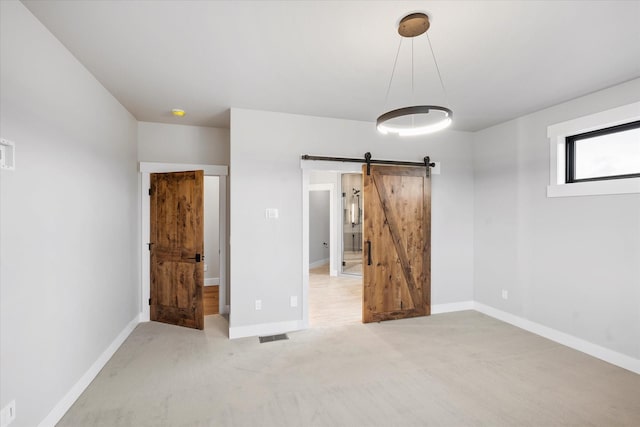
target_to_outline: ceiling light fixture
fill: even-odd
[[[180,109],[172,109],[172,114],[177,117],[182,117],[186,114],[184,110]]]
[[[427,134],[444,129],[452,123],[453,114],[451,109],[436,105],[416,105],[392,110],[379,116],[376,123],[378,131],[384,134],[392,133],[401,136],[410,136]],[[429,17],[423,13],[411,13],[401,19],[397,30],[401,37],[386,95],[385,101],[386,105],[393,80],[403,38],[413,38],[426,33],[430,26]],[[440,82],[441,87],[446,100],[446,93],[440,72],[428,34],[427,39],[433,60]],[[413,45],[412,39],[411,75],[412,95],[414,88]]]

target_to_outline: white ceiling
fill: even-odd
[[[409,12],[424,11],[430,15],[432,24],[429,34],[443,78],[456,129],[473,131],[640,76],[640,1],[204,1],[161,1],[23,0],[26,6],[138,120],[222,127],[229,127],[229,107],[239,107],[373,122],[383,111],[409,103],[448,104],[437,79],[424,35],[414,40],[415,88],[411,93],[410,42],[403,45],[388,102],[384,101],[400,36],[396,33],[397,21]],[[184,108],[188,113],[182,120],[170,116],[171,108]]]

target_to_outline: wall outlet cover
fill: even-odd
[[[12,422],[16,419],[16,404],[15,400],[13,400],[3,408],[0,412],[0,427],[6,427]]]

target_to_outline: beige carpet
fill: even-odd
[[[228,341],[226,320],[219,316],[207,316],[205,332],[152,322],[140,324],[62,420],[60,426],[481,426],[640,426],[640,376],[475,312],[467,311],[375,324],[356,324],[331,328],[318,328],[290,334],[290,340],[259,344],[257,337]]]

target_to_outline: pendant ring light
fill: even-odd
[[[436,105],[417,105],[392,110],[379,116],[376,123],[378,131],[384,134],[392,133],[404,136],[423,135],[441,130],[449,126],[452,121],[453,113],[451,109]],[[423,13],[413,13],[403,17],[398,26],[398,33],[405,38],[412,38],[426,33],[430,26],[429,17]],[[446,94],[440,73],[430,41],[427,35],[431,52],[445,98]],[[387,93],[388,98],[400,48],[399,45]],[[413,81],[413,65],[412,67],[412,83]]]

